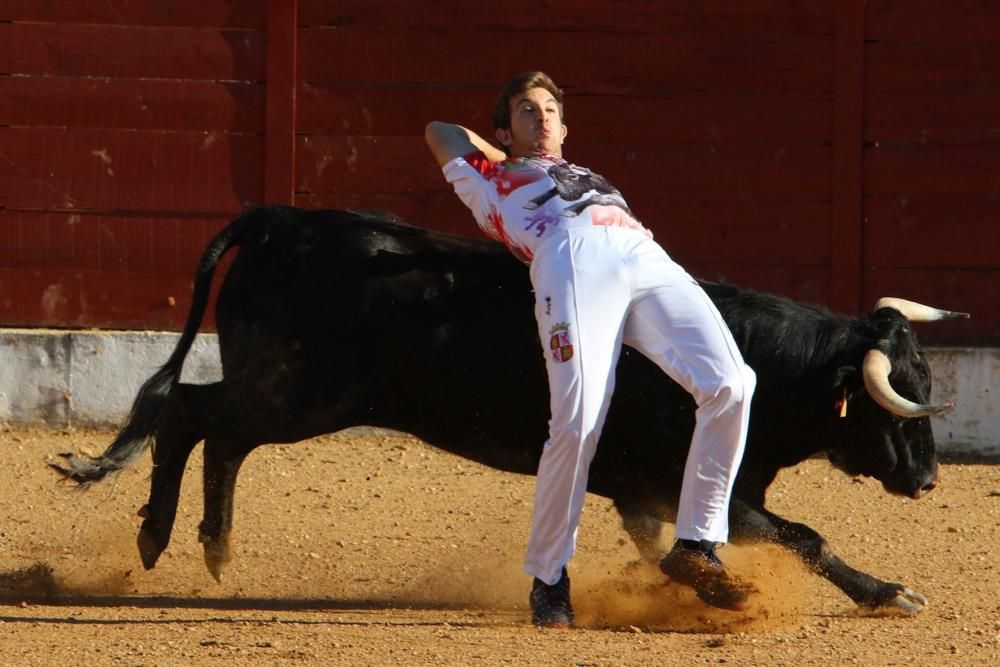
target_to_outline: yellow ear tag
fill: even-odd
[[[842,388],[842,396],[839,402],[840,404],[839,409],[840,407],[839,414],[840,418],[845,418],[847,413],[847,405],[846,388]]]

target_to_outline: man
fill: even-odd
[[[673,580],[692,586],[707,603],[729,609],[744,609],[752,586],[727,572],[715,554],[716,544],[728,540],[728,503],[744,448],[755,375],[742,358],[718,311],[698,284],[654,242],[651,233],[636,220],[620,193],[601,176],[561,159],[565,136],[562,90],[543,72],[526,72],[510,80],[500,92],[494,116],[494,130],[503,152],[460,125],[431,121],[424,135],[445,176],[486,234],[506,244],[515,255],[528,263],[536,300],[535,310],[549,381],[551,408],[550,431],[539,464],[531,533],[525,556],[525,571],[534,577],[530,599],[533,623],[540,626],[571,626],[573,618],[566,566],[574,552],[588,473],[612,395],[615,369],[623,341],[642,352],[693,395],[699,407],[679,501],[674,547],[661,562],[660,569]]]

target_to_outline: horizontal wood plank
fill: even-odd
[[[179,218],[164,216],[153,217],[137,215],[8,210],[0,211],[0,267],[29,270],[53,269],[83,271],[139,273],[144,272],[193,276],[200,257],[207,243],[230,221],[228,217]]]
[[[1000,3],[963,0],[869,0],[866,5],[866,39],[884,42],[897,41],[941,43],[1000,42]]]
[[[21,21],[55,23],[123,25],[136,26],[190,26],[264,29],[266,21],[266,0],[180,0],[135,2],[131,0],[103,0],[99,2],[76,2],[64,0],[0,0],[0,21]]]
[[[432,38],[414,40],[412,31],[388,29],[305,29],[300,31],[299,77],[306,82],[368,83],[395,84],[406,82],[488,84],[497,88],[512,74],[537,67],[538,63],[552,63],[546,70],[564,88],[603,86],[685,90],[829,92],[832,88],[832,44],[830,39],[818,39],[813,35],[727,35],[638,33],[626,40],[606,32],[588,33],[583,40],[577,32],[549,32],[543,41],[529,31],[437,31]],[[494,58],[472,57],[482,52],[484,44],[502,45],[504,65],[499,69]]]
[[[698,278],[718,282],[724,282],[765,292],[781,295],[803,303],[827,307],[830,299],[830,273],[828,268],[792,266],[788,267],[776,266],[772,267],[691,263],[685,267],[690,274]]]
[[[829,203],[765,201],[716,201],[673,199],[654,196],[629,199],[630,207],[674,258],[684,265],[693,262],[739,263],[749,265],[828,266],[830,261],[829,240]],[[396,214],[411,224],[439,231],[473,237],[482,237],[469,212],[451,191],[421,194],[367,195],[348,194],[298,195],[296,204],[305,208],[380,209]]]
[[[262,175],[262,137],[220,133],[141,132],[85,129],[73,130],[0,127],[0,205],[15,208],[47,208],[219,213],[237,213],[248,203],[261,203],[263,194]]]
[[[930,144],[1000,144],[1000,90],[990,94],[888,92],[872,92],[865,96],[865,141],[880,142]]]
[[[661,141],[830,143],[832,98],[829,93],[715,93],[692,91],[679,93],[609,92],[576,92],[567,94],[565,110],[571,140],[603,138],[608,141]],[[305,134],[330,134],[390,136],[422,136],[426,122],[437,119],[458,122],[487,135],[492,131],[492,117],[497,91],[489,88],[405,86],[381,87],[356,85],[302,84],[298,92],[298,132]]]
[[[653,195],[703,199],[826,201],[830,198],[830,146],[751,144],[721,144],[717,145],[664,143],[616,144],[595,141],[575,144],[569,158],[604,175],[629,198]],[[421,137],[354,137],[317,135],[300,138],[297,154],[297,193],[335,192],[369,194],[432,192],[444,189],[446,184]]]
[[[0,44],[7,44],[0,52],[0,72],[15,74],[104,77],[264,81],[264,38],[261,32],[204,28],[175,28],[19,23],[0,23]]]
[[[866,271],[864,278],[864,303],[873,304],[882,296],[897,296],[949,310],[971,313],[972,319],[947,322],[939,322],[917,325],[917,332],[923,344],[954,345],[1000,345],[1000,310],[996,306],[1000,301],[1000,269],[975,271],[951,268],[939,269],[896,269]]]
[[[53,269],[8,269],[0,267],[0,326],[33,326],[53,327],[176,330],[182,329],[190,307],[192,286],[191,277],[172,274],[80,271]],[[210,305],[202,331],[208,330],[213,326],[214,305]],[[216,283],[213,293],[219,288]]]
[[[865,220],[863,246],[865,266],[871,269],[1000,269],[1000,235],[997,223],[1000,218],[1000,199],[987,195],[976,196],[907,194],[899,195],[870,196],[865,199]]]
[[[0,211],[0,326],[106,327],[117,328],[182,329],[190,303],[195,269],[206,244],[229,220],[222,218],[178,218],[8,210]],[[232,253],[220,263],[213,288],[215,294],[231,259]],[[211,309],[206,320],[211,324]]]
[[[864,153],[864,191],[871,195],[888,194],[939,194],[996,195],[1000,192],[1000,153],[994,145],[882,145],[867,148]]]
[[[257,83],[178,80],[112,79],[26,76],[22,77],[0,77],[0,125],[15,126],[188,131],[262,132],[264,123],[264,85]]]
[[[501,12],[495,5],[477,0],[451,0],[445,12],[440,5],[420,0],[399,0],[389,3],[366,0],[301,0],[299,25],[347,28],[404,28],[447,30],[459,25],[468,30],[504,29],[530,31],[560,30],[606,32],[713,33],[731,34],[768,32],[773,33],[832,34],[832,8],[829,0],[743,0],[737,3],[717,0],[695,3],[684,0],[630,0],[625,11],[619,0],[597,0],[585,2],[570,0],[550,0],[544,4],[521,2],[508,3]]]
[[[865,45],[865,92],[908,92],[980,95],[994,95],[1000,88],[1000,44],[981,44],[965,42],[953,44],[898,43],[870,43]]]

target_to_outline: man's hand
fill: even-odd
[[[466,155],[477,150],[482,151],[490,162],[498,162],[507,159],[506,154],[490,144],[477,134],[459,125],[436,121],[432,121],[425,128],[425,139],[439,166],[443,166],[455,158]]]

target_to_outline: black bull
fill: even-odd
[[[129,464],[152,444],[154,468],[138,544],[144,566],[151,569],[169,543],[185,464],[195,444],[204,439],[204,515],[199,532],[209,570],[218,579],[229,559],[234,489],[239,468],[246,455],[262,443],[289,443],[360,424],[409,432],[432,445],[504,471],[534,475],[547,429],[547,387],[527,271],[498,243],[433,233],[399,223],[391,215],[269,207],[251,211],[223,230],[206,249],[197,271],[192,307],[183,333],[169,361],[140,388],[127,424],[100,458],[67,456],[59,472],[85,486]],[[911,400],[925,402],[930,394],[930,370],[904,315],[892,308],[880,308],[860,318],[844,317],[768,294],[707,282],[702,285],[719,308],[758,379],[748,443],[730,507],[731,541],[771,541],[791,550],[863,608],[920,611],[925,599],[899,584],[883,581],[846,565],[813,528],[777,516],[765,508],[765,491],[780,469],[822,452],[845,473],[875,477],[891,492],[917,498],[936,485],[937,465],[929,417],[903,419],[878,406],[866,390],[858,371],[867,352],[878,347],[892,360],[892,387]],[[591,470],[588,491],[612,499],[642,556],[654,558],[660,521],[673,520],[695,413],[691,397],[640,354],[626,348],[618,368],[617,389]],[[202,320],[215,267],[226,250],[240,246],[219,293],[216,313],[224,380],[206,386],[179,383],[180,368]],[[848,402],[843,418],[835,407],[843,397]]]

